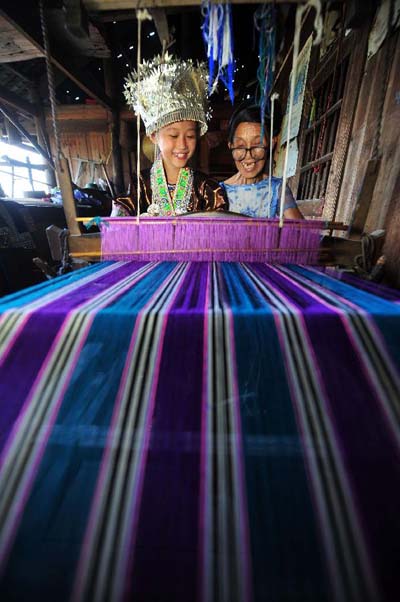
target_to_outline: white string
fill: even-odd
[[[279,97],[278,93],[274,93],[271,97],[271,110],[270,129],[270,133],[269,156],[269,191],[268,196],[269,202],[269,206],[271,205],[272,187],[272,173],[273,151],[273,142],[274,134],[273,136],[274,128],[274,106],[275,102]],[[269,216],[269,210],[268,213]]]
[[[293,48],[293,59],[291,77],[289,108],[286,126],[287,130],[286,139],[286,147],[282,183],[281,187],[280,210],[280,216],[279,226],[283,227],[283,217],[285,201],[287,177],[288,155],[289,155],[290,137],[291,124],[293,108],[295,87],[297,71],[297,63],[299,51],[299,45],[301,29],[301,17],[303,10],[303,6],[297,6],[296,12],[295,29]]]
[[[141,50],[141,35],[142,21],[151,19],[150,13],[145,9],[139,9],[136,11],[137,23],[137,86],[139,90],[140,78]],[[137,213],[136,218],[137,224],[139,224],[140,216],[140,172],[141,168],[140,157],[141,148],[140,133],[140,114],[137,110],[136,121],[137,145],[136,153],[137,152],[136,170],[137,182]]]

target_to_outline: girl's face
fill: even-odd
[[[151,135],[152,141],[158,145],[162,156],[164,167],[168,176],[172,176],[177,173],[180,169],[186,166],[189,160],[195,152],[197,140],[197,122],[187,120],[173,123],[162,128],[157,132]]]
[[[267,154],[267,145],[265,137],[260,141],[261,131],[261,123],[243,122],[237,126],[232,143],[228,143],[231,150],[236,149],[233,153],[233,157],[237,169],[242,177],[249,180],[257,178],[263,171],[265,165]],[[249,149],[252,148],[252,151],[247,150],[247,152],[243,149]]]

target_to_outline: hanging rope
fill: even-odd
[[[60,161],[59,160],[62,155],[56,115],[56,99],[53,66],[52,66],[50,53],[46,23],[44,13],[44,4],[43,0],[40,0],[39,5],[41,29],[42,33],[45,55],[46,67],[48,83],[49,96],[52,118],[52,122],[56,152],[56,159],[59,169],[61,169]]]
[[[315,7],[316,13],[314,27],[316,32],[316,36],[314,40],[314,45],[319,44],[322,38],[323,23],[321,13],[321,4],[320,0],[308,0],[307,5],[298,5],[296,10],[295,28],[293,46],[293,59],[290,85],[289,108],[287,122],[287,138],[282,183],[280,203],[280,213],[279,226],[283,227],[283,218],[287,178],[287,173],[290,139],[290,135],[294,98],[299,50],[300,37],[302,25],[302,16],[309,6]]]
[[[338,45],[336,51],[334,69],[332,75],[332,80],[325,108],[324,109],[324,115],[322,123],[316,151],[315,156],[313,160],[317,160],[321,158],[323,153],[323,149],[325,141],[328,117],[328,113],[332,105],[333,98],[333,94],[335,85],[337,69],[339,61],[341,54],[342,30],[339,37],[338,41]],[[319,165],[314,166],[313,171],[316,175],[321,169],[321,164],[317,164]]]

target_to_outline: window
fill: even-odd
[[[332,160],[342,103],[349,61],[347,55],[339,64],[335,63],[331,69],[320,69],[319,74],[313,79],[313,98],[310,104],[306,125],[303,135],[303,147],[297,196],[298,200],[324,200]],[[336,57],[339,51],[335,50]]]

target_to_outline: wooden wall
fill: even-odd
[[[390,60],[388,85],[385,91],[380,150],[382,155],[380,168],[368,211],[365,227],[367,232],[386,227],[389,208],[394,201],[393,195],[400,164],[400,146],[399,142],[400,124],[400,101],[399,97],[400,85],[400,42],[399,33],[397,32],[387,39],[377,54],[364,64],[364,73],[358,98],[350,140],[336,212],[336,220],[350,223],[366,171],[368,161],[371,156],[378,119],[378,109],[382,92],[382,82],[387,54],[387,48],[389,44]],[[358,89],[353,89],[348,93],[357,94]]]
[[[92,180],[100,177],[104,179],[104,174],[100,166],[93,166],[82,161],[81,175],[76,182],[75,180],[79,165],[79,159],[84,160],[101,161],[105,163],[109,177],[113,180],[115,176],[113,160],[111,152],[112,137],[111,132],[111,116],[109,112],[99,105],[62,105],[58,107],[57,118],[62,151],[69,161],[73,179],[77,185],[84,187]],[[125,185],[129,182],[129,170],[128,151],[122,147],[122,153]],[[49,135],[53,153],[55,152],[53,131],[49,112],[46,116],[46,124]]]

